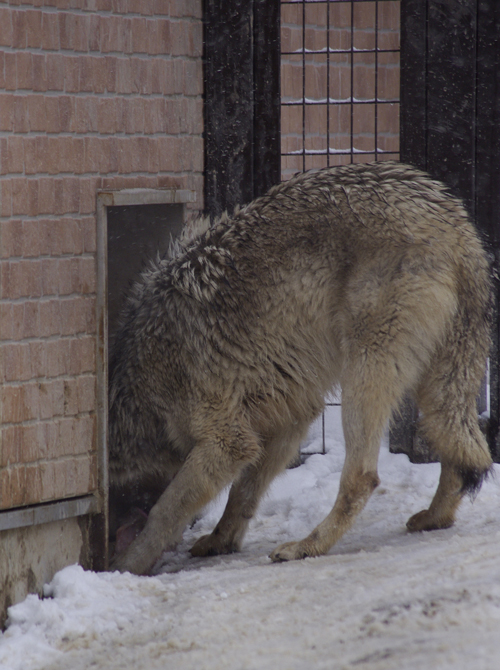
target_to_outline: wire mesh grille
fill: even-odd
[[[298,171],[353,162],[364,162],[399,157],[399,0],[283,0],[281,6],[281,28],[282,58],[281,62],[282,102],[281,124],[282,130],[282,175],[285,179]]]
[[[281,0],[281,155],[282,179],[285,180],[297,172],[336,165],[392,159],[399,160],[399,102],[400,0]],[[328,410],[342,405],[339,398],[331,397],[326,400],[326,409],[321,418],[322,454],[326,451],[325,436]]]

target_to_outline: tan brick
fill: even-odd
[[[47,74],[46,63],[44,54],[33,54],[32,57],[33,85],[33,90],[43,92],[47,90]]]
[[[29,48],[41,48],[41,36],[42,12],[36,10],[34,11],[26,11],[26,18],[27,44]]]
[[[82,220],[82,231],[84,250],[87,253],[95,253],[96,249],[96,221],[94,217],[87,217]],[[94,191],[94,211],[95,209],[95,189]]]
[[[47,348],[49,343],[46,341],[34,341],[29,343],[31,371],[31,378],[34,379],[47,376],[48,371],[47,358]]]
[[[25,338],[24,327],[24,321],[25,303],[20,302],[12,304],[11,309],[11,339],[17,340],[21,340]]]
[[[47,177],[43,177],[39,179],[39,214],[53,214],[55,205],[54,181],[53,178]]]
[[[85,376],[81,376],[77,378],[77,387],[78,409],[79,413],[91,412],[95,410],[96,404],[96,379],[94,375],[87,375]]]
[[[156,138],[148,138],[148,160],[147,169],[149,173],[157,174],[159,170],[159,150],[158,143]]]
[[[0,216],[7,217],[12,216],[12,187],[10,179],[4,179],[0,181]]]
[[[149,38],[146,19],[142,18],[131,18],[131,48],[133,53],[148,53],[148,48],[147,46]]]
[[[91,372],[95,372],[95,349],[96,345],[95,338],[91,336],[84,336],[78,339],[72,338],[69,345],[70,349],[70,360],[68,373],[74,375]]]
[[[22,437],[22,427],[18,426],[5,426],[1,428],[1,437],[0,464],[0,468],[6,468],[14,464],[19,463],[20,459],[20,448]]]
[[[130,58],[116,58],[116,75],[115,79],[116,85],[116,93],[123,94],[131,94],[134,90],[130,60]]]
[[[55,377],[69,374],[71,362],[70,357],[70,340],[67,338],[59,338],[56,340],[51,340],[46,342],[46,359],[47,371],[46,376]]]
[[[74,14],[72,17],[71,33],[72,50],[83,52],[88,52],[89,48],[90,34],[90,18],[88,15],[78,14]]]
[[[96,484],[95,468],[89,458],[81,458],[79,459],[69,459],[60,465],[61,471],[58,475],[58,478],[64,476],[64,485],[65,495],[69,496],[81,495],[93,490]]]
[[[193,61],[184,61],[182,64],[184,72],[183,73],[183,88],[182,90],[185,95],[201,95],[203,92],[203,73],[201,60],[197,60]]]
[[[98,99],[87,96],[77,98],[75,102],[75,131],[79,133],[97,132],[99,128],[98,123],[98,107],[99,103]]]
[[[106,56],[103,62],[99,63],[101,70],[103,70],[106,76],[105,85],[106,91],[111,93],[116,91],[116,60],[117,60],[115,56]],[[96,61],[102,59],[94,59],[94,63],[96,66]]]
[[[13,215],[24,215],[28,213],[28,187],[26,179],[22,178],[14,178],[9,182],[11,183],[12,211]]]
[[[60,133],[62,130],[62,125],[60,115],[60,106],[58,97],[51,96],[47,96],[45,100],[45,112],[46,116],[45,121],[45,128],[48,133]]]
[[[9,340],[13,339],[13,305],[9,303],[0,303],[0,341]]]
[[[99,100],[97,108],[97,122],[98,132],[102,134],[108,134],[115,133],[118,129],[116,125],[116,102],[114,98],[104,98]]]
[[[65,78],[64,57],[59,54],[49,54],[46,55],[46,64],[47,90],[54,91],[63,91],[64,89]]]
[[[37,465],[37,476],[39,476],[41,481],[40,484],[39,500],[42,502],[64,497],[65,492],[65,488],[61,481],[61,473],[64,477],[64,473],[58,472],[56,473],[56,469],[60,471],[62,466],[56,462],[50,461]]]
[[[26,492],[26,469],[23,465],[6,469],[0,471],[0,507],[4,509],[15,507],[25,504]]]
[[[99,152],[101,139],[97,137],[84,137],[84,172],[89,173],[98,173],[100,169],[99,162]]]
[[[6,138],[5,147],[5,151],[2,151],[2,173],[7,174],[24,173],[24,138],[19,136],[11,136]]]
[[[40,228],[38,220],[24,220],[22,226],[22,254],[24,258],[32,257],[40,256]]]
[[[57,142],[53,139],[44,134],[27,137],[25,141],[25,168],[26,174],[37,174],[47,172],[57,174]]]
[[[39,418],[43,420],[63,415],[64,411],[64,386],[65,382],[62,380],[52,380],[54,381],[39,382],[38,387]]]
[[[57,16],[58,22],[58,28],[60,49],[67,51],[72,49],[71,40],[71,28],[70,24],[72,16],[67,12],[59,12]]]
[[[58,430],[57,441],[57,446],[52,453],[53,457],[61,455],[68,455],[76,453],[74,441],[75,423],[75,416],[68,416],[70,417],[61,418],[57,423]]]
[[[159,171],[174,172],[178,170],[179,160],[179,154],[181,150],[181,142],[180,138],[172,137],[161,137],[158,139],[159,159]]]
[[[3,89],[2,90],[6,88],[5,69],[5,53],[2,51],[0,51],[0,89]]]
[[[41,337],[47,337],[60,334],[62,330],[61,323],[61,301],[55,298],[54,300],[40,301],[39,311],[40,317],[40,326],[38,335]]]
[[[71,265],[73,259],[69,258],[63,258],[58,261],[58,274],[57,295],[70,295],[73,291],[72,282]]]
[[[130,72],[132,87],[132,92],[141,94],[142,95],[150,95],[152,92],[152,70],[149,59],[139,58],[132,58],[130,60]]]
[[[31,366],[29,344],[16,343],[3,345],[4,365],[4,373],[5,381],[12,382],[28,381],[31,377]]]
[[[64,89],[66,93],[78,93],[80,90],[79,82],[80,72],[80,68],[79,57],[69,56],[65,56],[63,61],[64,67]]]
[[[87,56],[79,56],[79,79],[78,86],[79,92],[93,92],[94,88],[93,81],[93,58]]]
[[[82,453],[95,452],[96,448],[96,422],[95,415],[83,415],[76,418],[74,430],[74,453]]]
[[[27,384],[11,385],[4,386],[1,390],[2,403],[3,407],[2,419],[4,423],[19,423],[30,420],[37,419],[39,415],[39,400],[37,390],[37,385],[32,383],[25,383]]]
[[[106,92],[108,80],[108,73],[106,70],[105,62],[107,59],[101,56],[96,57],[92,56],[89,60],[92,73],[92,86],[94,93],[98,93],[101,94]]]
[[[121,20],[119,17],[111,16],[100,16],[100,27],[101,49],[103,53],[115,52],[119,52],[123,51],[123,47],[121,27]]]
[[[76,379],[69,379],[64,381],[64,416],[72,416],[78,414],[79,411],[78,406],[78,387]]]
[[[61,334],[66,335],[74,335],[86,332],[86,305],[83,299],[79,297],[60,300],[61,326]]]
[[[63,178],[53,178],[54,198],[54,206],[53,213],[59,215],[65,214],[63,190]]]
[[[100,37],[101,19],[103,17],[93,14],[89,18],[90,22],[89,31],[89,42],[88,47],[90,51],[97,52],[101,52],[101,41]]]
[[[4,46],[9,47],[13,46],[13,38],[14,34],[13,30],[12,13],[11,8],[4,7],[6,8],[0,8],[0,46]]]
[[[65,445],[61,445],[60,438],[60,422],[65,419],[59,418],[47,421],[39,424],[40,428],[40,443],[42,447],[42,457],[47,458],[54,458],[68,453],[64,448]]]
[[[77,213],[80,209],[80,204],[79,200],[80,196],[79,179],[72,177],[66,177],[62,180],[63,190],[63,200],[62,213],[66,214],[69,213]]]
[[[29,132],[29,126],[28,121],[26,100],[25,96],[14,96],[14,119],[13,128],[14,132],[19,133],[24,133]]]
[[[47,12],[43,12],[41,24],[41,45],[42,49],[51,51],[52,50],[58,50],[61,48],[59,36],[59,17],[57,13]]]
[[[9,94],[2,93],[0,96],[0,131],[10,131],[13,129],[14,107],[15,97]]]
[[[184,92],[185,81],[184,80],[184,64],[181,58],[170,60],[160,61],[160,77],[162,84],[162,94],[171,95],[180,94]]]
[[[12,52],[6,52],[4,55],[4,83],[5,89],[13,91],[17,90],[17,75],[16,58],[16,54]]]
[[[17,83],[18,90],[32,90],[34,82],[33,79],[33,67],[32,54],[28,52],[17,52],[16,57]]]
[[[79,180],[80,186],[80,213],[85,214],[94,213],[96,209],[96,192],[98,187],[97,184],[100,183],[100,179],[92,178],[82,178]]]
[[[41,292],[40,261],[15,261],[13,262],[4,262],[2,269],[3,297],[13,299],[17,299],[23,297],[39,297]]]
[[[23,11],[15,10],[12,13],[12,30],[13,34],[12,43],[12,47],[22,49],[27,47],[27,35],[26,24],[27,12]]]

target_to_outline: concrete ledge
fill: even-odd
[[[182,204],[196,201],[196,191],[185,189],[138,189],[110,190],[102,190],[97,192],[98,199],[104,200],[105,206],[126,206],[146,204]]]
[[[41,504],[29,507],[19,508],[0,512],[0,531],[38,525],[96,513],[100,511],[97,498],[93,495],[89,495],[83,497],[59,501],[54,503]]]

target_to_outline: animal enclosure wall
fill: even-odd
[[[202,16],[201,0],[116,0],[34,0],[30,2],[0,2],[0,411],[0,623],[7,607],[30,591],[38,591],[57,569],[76,561],[95,568],[104,567],[106,555],[106,473],[103,416],[105,348],[104,311],[105,280],[97,274],[98,261],[97,192],[153,191],[164,195],[155,201],[198,211],[202,208],[203,185]],[[180,202],[171,193],[189,193]]]

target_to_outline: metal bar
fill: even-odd
[[[313,105],[320,105],[327,104],[327,99],[323,100],[312,100],[304,102],[303,100],[295,101],[282,102],[282,106],[296,106],[305,104],[306,106]],[[353,100],[351,98],[341,101],[337,101],[333,102],[330,100],[330,105],[349,105],[355,102],[355,104],[372,104],[376,102],[375,98],[367,100]],[[401,101],[397,99],[377,100],[378,104],[393,104],[398,103]]]
[[[330,49],[329,52],[326,50],[305,50],[306,55],[313,55],[318,54],[320,55],[329,53],[332,54],[348,54],[352,51],[349,49]],[[294,55],[296,56],[303,53],[304,49],[300,49],[292,52],[281,51],[281,55]],[[401,51],[398,49],[379,49],[377,53],[398,53]],[[376,49],[357,49],[354,53],[375,53]],[[335,2],[335,0],[330,1]]]
[[[302,0],[302,46],[303,50],[302,61],[302,90],[303,94],[302,117],[302,151],[303,149],[302,158],[302,171],[305,171],[305,134],[305,102],[306,98],[305,93],[305,83],[306,79],[305,70],[305,11],[305,0]]]
[[[330,167],[330,3],[328,0],[327,5],[327,24],[326,28],[327,32],[326,39],[327,37],[327,59],[326,66],[327,88],[326,118],[327,127],[326,128],[327,162],[327,167]]]
[[[350,150],[351,164],[353,161],[354,150],[353,143],[354,115],[354,102],[353,104],[354,96],[354,3],[351,1],[351,31],[350,54]]]
[[[375,89],[374,93],[375,101],[374,134],[375,156],[375,161],[379,160],[378,159],[378,153],[377,149],[378,145],[378,108],[377,104],[378,98],[378,15],[379,7],[378,0],[376,0],[375,9]]]

